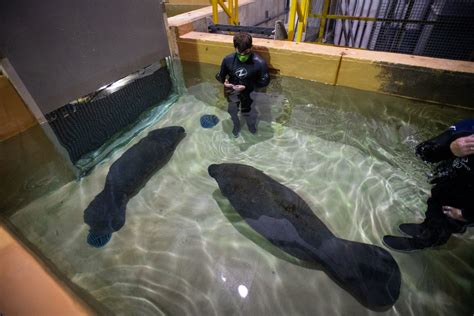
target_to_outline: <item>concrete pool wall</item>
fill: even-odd
[[[349,87],[369,91],[417,99],[449,105],[474,108],[473,98],[474,76],[474,63],[466,61],[457,61],[399,54],[369,51],[305,43],[300,43],[254,38],[255,51],[264,57],[271,69],[281,75],[305,79],[327,84]],[[199,32],[189,32],[178,37],[177,42],[179,59],[189,61],[219,65],[223,57],[233,51],[232,36]]]

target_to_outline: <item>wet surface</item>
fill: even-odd
[[[456,120],[472,116],[472,112],[294,79],[277,77],[265,91],[254,94],[254,107],[258,114],[257,135],[250,134],[243,119],[240,138],[232,137],[232,125],[222,93],[222,86],[212,78],[217,67],[189,64],[184,69],[188,90],[155,125],[143,130],[138,137],[105,160],[79,182],[70,182],[19,209],[9,220],[73,282],[93,295],[99,302],[119,315],[139,314],[202,315],[330,315],[337,314],[366,315],[374,313],[362,305],[325,274],[280,251],[251,229],[217,191],[217,184],[207,173],[208,166],[215,163],[231,162],[251,165],[270,175],[299,195],[323,223],[339,238],[380,246],[390,252],[400,267],[402,278],[399,300],[384,315],[473,314],[472,290],[474,277],[474,233],[471,227],[465,234],[454,236],[440,248],[409,254],[392,252],[382,245],[382,235],[397,233],[398,223],[422,221],[430,186],[424,177],[429,168],[415,157],[413,150],[417,143],[439,132]],[[102,190],[110,165],[150,130],[171,125],[184,126],[187,134],[166,166],[159,170],[127,205],[127,223],[104,248],[94,249],[86,244],[88,228],[83,221],[83,212],[95,195]],[[200,126],[200,117],[205,114],[216,115],[220,122],[213,128],[205,129]]]

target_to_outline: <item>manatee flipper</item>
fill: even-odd
[[[111,234],[122,228],[125,223],[126,213],[126,206],[128,202],[134,195],[138,193],[155,172],[162,168],[170,159],[176,147],[185,136],[185,132],[184,128],[177,126],[173,126],[154,130],[129,149],[116,161],[111,166],[107,175],[104,188],[91,202],[84,212],[84,222],[90,226],[90,233],[87,239],[88,243],[95,247],[100,247],[106,244],[110,239]]]
[[[90,231],[87,237],[87,243],[92,246],[96,248],[100,248],[106,245],[110,240],[112,236],[112,234],[111,233],[102,235],[98,235]]]
[[[216,180],[222,193],[229,201],[232,206],[253,229],[283,251],[297,258],[323,267],[329,276],[364,305],[371,309],[378,310],[388,308],[395,303],[399,296],[401,277],[399,267],[389,252],[380,247],[337,238],[313,212],[302,198],[290,189],[279,183],[255,168],[239,164],[211,165],[208,169],[209,175]]]

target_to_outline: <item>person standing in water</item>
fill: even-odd
[[[256,88],[262,88],[268,85],[270,81],[267,64],[262,57],[252,51],[252,38],[250,34],[242,32],[235,34],[233,41],[235,52],[224,57],[221,66],[220,72],[216,75],[216,79],[224,84],[224,93],[228,102],[228,111],[231,117],[233,124],[233,128],[232,133],[235,137],[239,137],[240,127],[240,121],[238,115],[240,105],[240,110],[246,121],[249,130],[252,134],[256,134],[256,115],[251,115],[251,108],[253,101],[250,95]]]
[[[431,183],[435,185],[431,188],[431,196],[427,202],[428,206],[425,214],[426,218],[421,224],[407,223],[399,225],[400,232],[412,237],[384,236],[383,240],[385,245],[395,250],[402,251],[409,251],[437,246],[445,244],[453,233],[463,233],[468,225],[474,223],[474,204],[472,200],[474,193],[474,119],[467,119],[457,123],[441,134],[418,145],[415,152],[422,160],[432,163],[437,163]]]

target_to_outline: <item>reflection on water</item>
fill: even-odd
[[[163,117],[161,121],[141,133],[139,137],[115,153],[79,182],[72,182],[31,203],[14,214],[10,220],[75,283],[89,292],[108,308],[120,315],[138,314],[203,315],[335,315],[362,315],[373,314],[337,285],[324,272],[306,267],[295,259],[271,250],[262,238],[256,235],[216,193],[217,185],[207,174],[207,167],[212,163],[233,162],[251,165],[274,177],[300,195],[316,214],[337,237],[380,246],[383,234],[396,234],[398,223],[422,220],[430,187],[424,175],[429,169],[414,156],[413,149],[418,142],[439,132],[453,121],[473,114],[466,111],[286,78],[275,78],[265,93],[257,93],[255,107],[260,115],[257,135],[252,135],[244,125],[238,139],[232,137],[230,120],[219,84],[211,79],[216,67],[188,64],[185,72],[189,91]],[[474,240],[473,228],[463,235],[453,236],[447,244],[437,249],[408,254],[390,251],[399,265],[402,275],[400,299],[385,315],[461,315],[473,312]],[[87,227],[83,222],[83,212],[94,196],[102,190],[109,166],[151,129],[171,125],[182,125],[188,134],[179,145],[172,158],[127,205],[127,222],[104,249],[95,249],[86,245]],[[212,129],[201,129],[199,120],[202,114],[215,114],[222,122]]]

